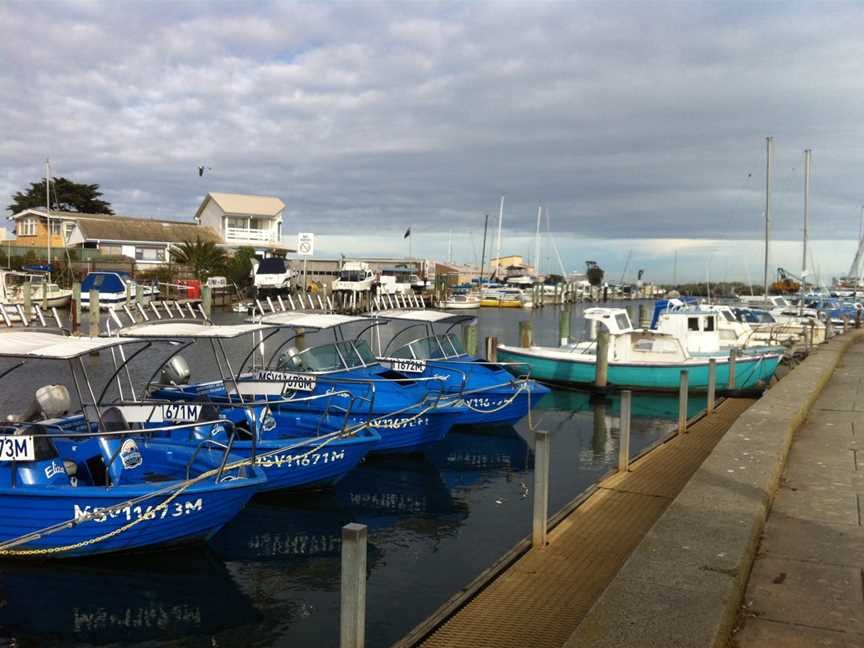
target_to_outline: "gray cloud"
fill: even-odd
[[[813,236],[850,239],[858,230],[861,105],[864,94],[860,41],[864,20],[854,4],[660,3],[216,3],[4,3],[0,7],[0,42],[3,145],[0,149],[0,195],[8,196],[39,175],[44,157],[50,155],[59,174],[100,184],[117,209],[130,214],[190,217],[206,190],[272,193],[284,198],[297,228],[307,221],[324,234],[395,234],[409,221],[428,233],[475,229],[484,212],[495,213],[499,194],[507,193],[508,230],[531,231],[537,203],[548,204],[560,232],[597,239],[653,238],[710,239],[759,238],[764,197],[764,135],[776,138],[775,236],[793,239],[800,235],[803,148],[814,148]],[[200,162],[215,169],[201,180],[194,171]]]

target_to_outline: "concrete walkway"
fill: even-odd
[[[864,344],[863,340],[850,347],[841,359],[828,384],[815,403],[805,423],[795,434],[785,471],[768,518],[749,581],[733,644],[741,648],[761,647],[864,646],[864,528],[861,523],[864,492]]]
[[[726,399],[713,416],[703,418],[692,426],[689,433],[675,437],[639,459],[629,472],[616,474],[601,483],[597,491],[550,533],[548,547],[530,550],[482,591],[426,636],[415,641],[408,637],[397,645],[406,646],[418,643],[428,647],[560,648],[640,541],[666,509],[730,427],[754,401],[746,399]]]

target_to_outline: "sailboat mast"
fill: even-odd
[[[52,234],[51,229],[50,200],[50,158],[46,158],[45,166],[46,190],[46,208],[47,238],[47,244],[48,266],[49,270],[48,277],[49,283],[51,279],[51,238]]]
[[[540,272],[540,234],[542,211],[542,206],[538,206],[535,237],[534,264],[535,276],[539,276]]]
[[[768,275],[769,253],[769,229],[771,217],[771,201],[772,169],[773,137],[766,137],[766,184],[765,207],[765,252],[763,278],[763,295],[766,302],[768,298]]]
[[[482,295],[483,285],[482,283],[483,279],[483,274],[485,262],[485,255],[489,215],[487,214],[485,215],[484,228],[483,243],[481,255],[480,273],[479,288]]]
[[[811,149],[804,150],[804,167],[805,175],[804,198],[803,248],[802,255],[801,289],[803,295],[805,290],[807,275],[808,232],[809,224],[810,188],[810,175]]]
[[[453,264],[452,238],[452,229],[450,229],[448,239],[448,263]]]
[[[501,251],[502,241],[502,229],[503,217],[504,195],[502,195],[500,201],[496,249],[496,280],[499,280],[500,268]]]

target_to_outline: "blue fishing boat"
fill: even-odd
[[[233,518],[265,481],[264,473],[229,454],[230,448],[194,448],[134,439],[135,432],[110,424],[119,420],[101,412],[92,423],[99,429],[79,434],[59,430],[46,421],[12,420],[0,426],[0,556],[53,558],[89,555],[207,539]],[[87,403],[79,387],[84,384],[93,392],[81,357],[92,352],[142,342],[134,339],[76,338],[41,331],[27,330],[0,333],[0,357],[21,360],[3,373],[3,378],[33,359],[68,361],[81,404]]]
[[[560,347],[533,346],[526,348],[498,345],[498,359],[506,362],[523,363],[529,367],[534,378],[548,383],[570,385],[591,385],[595,382],[597,345],[596,338],[597,326],[604,326],[609,332],[608,371],[608,383],[613,386],[653,390],[673,390],[679,387],[681,370],[688,370],[690,390],[707,390],[709,362],[713,357],[716,364],[716,384],[720,390],[730,385],[729,353],[696,355],[689,352],[676,336],[656,331],[637,330],[632,327],[626,309],[592,308],[585,311],[586,322],[593,335],[587,340]],[[736,358],[735,388],[747,389],[766,384],[773,375],[782,357],[782,351],[747,354]]]
[[[145,302],[157,296],[159,292],[157,288],[142,285],[131,279],[128,273],[120,272],[96,271],[87,274],[81,285],[81,307],[88,311],[90,307],[90,290],[98,290],[100,309],[112,309],[126,302],[128,289],[129,296],[134,301],[140,299]]]
[[[391,366],[393,370],[412,376],[441,377],[445,394],[454,398],[452,404],[464,408],[456,423],[462,425],[513,425],[523,418],[551,390],[526,376],[523,365],[513,367],[516,374],[511,373],[500,363],[486,361],[465,351],[462,342],[452,329],[456,326],[474,320],[473,316],[426,310],[390,310],[377,313],[378,318],[395,323],[409,324],[393,336],[379,355],[378,360]],[[419,327],[423,333],[413,339],[408,336]],[[436,333],[434,329],[435,324],[447,327],[442,333]]]
[[[225,374],[217,381],[189,386],[191,371],[179,353],[197,340],[211,341],[216,365],[221,368],[232,366],[222,342],[271,330],[256,324],[221,326],[202,321],[161,321],[138,324],[117,331],[121,339],[184,341],[154,373],[144,390],[151,395],[148,399],[112,405],[121,408],[127,419],[139,424],[153,440],[197,446],[203,443],[223,446],[230,443],[233,453],[252,458],[268,477],[260,491],[319,488],[333,484],[359,463],[381,440],[376,431],[365,428],[353,429],[339,416],[329,425],[298,425],[280,412],[279,407],[286,400],[280,395],[254,394],[236,387],[245,386],[232,375]],[[218,418],[229,420],[238,434],[230,440],[227,428],[218,424],[189,425],[172,430],[170,434],[154,435],[149,428],[165,423],[208,421]],[[298,403],[324,399],[331,400],[334,394],[295,399]],[[348,392],[337,392],[335,397],[343,396]]]
[[[442,400],[441,379],[409,376],[381,366],[364,339],[346,339],[341,328],[347,324],[362,323],[369,327],[380,324],[367,318],[327,314],[286,313],[269,314],[254,325],[267,327],[242,363],[236,383],[223,381],[162,387],[152,393],[155,398],[188,400],[204,396],[218,403],[238,398],[266,399],[278,429],[290,428],[314,436],[323,432],[332,433],[343,428],[372,430],[381,437],[371,453],[408,453],[421,451],[426,446],[442,439],[456,422],[461,410]],[[305,333],[332,332],[335,340],[301,349],[293,345],[300,329]],[[263,350],[270,339],[287,329],[294,329],[294,333],[282,340],[265,356]],[[261,368],[246,370],[246,366],[260,352]],[[130,335],[137,335],[135,327],[128,330]]]

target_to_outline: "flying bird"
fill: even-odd
[[[205,170],[210,171],[212,171],[212,167],[206,167],[203,165],[199,165],[197,168],[199,176],[199,177],[203,177]]]

